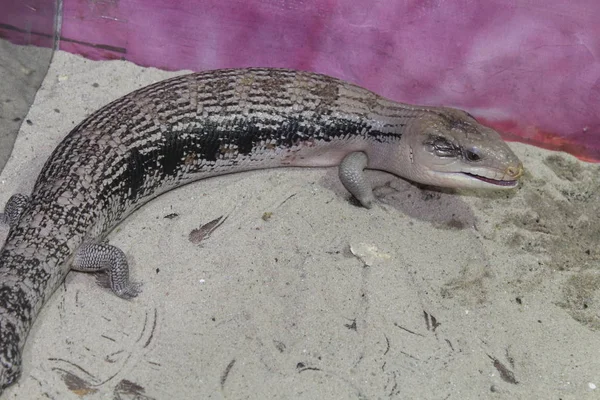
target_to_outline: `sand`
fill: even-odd
[[[573,399],[600,398],[600,310],[599,235],[598,166],[581,162],[566,154],[551,152],[520,144],[510,144],[528,168],[520,189],[500,192],[444,191],[418,187],[386,173],[370,172],[379,204],[370,211],[356,206],[337,179],[336,169],[283,169],[259,171],[205,180],[163,195],[131,216],[108,237],[128,255],[134,279],[144,282],[142,294],[127,302],[98,286],[92,274],[72,272],[44,308],[32,329],[24,354],[24,373],[18,384],[5,391],[4,398],[54,399],[223,399]],[[137,88],[175,74],[118,61],[95,62],[58,51],[28,117],[32,124],[23,124],[11,157],[0,178],[0,205],[16,192],[29,193],[44,161],[61,139],[82,119],[106,103]],[[227,219],[198,244],[190,240],[190,232],[221,216]]]

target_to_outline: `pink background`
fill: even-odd
[[[393,99],[406,102],[460,107],[469,111],[484,122],[502,131],[506,138],[567,151],[589,160],[600,160],[600,0],[499,0],[495,1],[455,0],[172,0],[65,0],[60,49],[97,60],[125,59],[140,65],[172,70],[181,69],[202,70],[226,67],[273,66],[317,71],[352,81]],[[45,45],[53,26],[47,22],[52,9],[48,0],[13,1],[0,0],[0,36],[15,42]]]

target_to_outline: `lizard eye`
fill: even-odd
[[[473,150],[465,150],[464,153],[464,157],[469,161],[476,162],[474,161],[478,161],[482,158]]]
[[[459,149],[452,143],[445,138],[440,136],[432,136],[427,139],[424,143],[428,151],[434,154],[439,157],[457,157],[459,154]]]

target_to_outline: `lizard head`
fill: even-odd
[[[406,143],[407,158],[411,165],[407,166],[411,172],[410,179],[421,183],[444,187],[487,189],[509,189],[517,186],[519,177],[523,174],[523,164],[496,131],[480,124],[470,115],[464,111],[448,108],[440,108],[439,111],[427,113],[425,117],[417,118],[414,122]]]

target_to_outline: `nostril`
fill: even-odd
[[[516,177],[514,178],[520,177],[523,173],[523,167],[520,163],[518,166],[509,166],[507,169],[507,173],[511,176]]]

